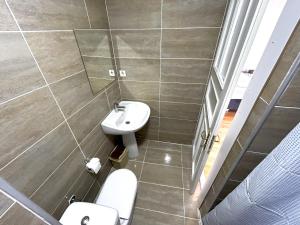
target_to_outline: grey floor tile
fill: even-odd
[[[181,157],[181,152],[177,151],[173,151],[160,149],[156,149],[148,148],[145,159],[145,162],[161,164],[166,165],[176,166],[180,167],[182,166]]]
[[[163,186],[145,183],[140,182],[138,190],[136,206],[142,208],[154,210],[172,214],[177,215],[184,216],[183,205],[183,190],[178,188],[174,188]]]
[[[188,145],[183,145],[182,148],[182,159],[183,167],[186,168],[192,168],[192,146]]]
[[[151,164],[145,163],[143,169],[142,173],[141,180],[142,181],[159,184],[177,187],[182,187],[182,169],[177,167],[166,166],[154,164]]]
[[[147,147],[152,148],[168,150],[174,150],[181,151],[181,145],[179,144],[165,142],[150,140],[149,142],[149,146]]]
[[[192,172],[192,169],[189,169],[183,168],[183,184],[185,189],[190,189],[190,185]]]
[[[166,214],[151,211],[135,208],[135,212],[134,210],[132,225],[184,225],[184,219],[181,217],[174,216]]]
[[[185,225],[202,225],[202,222],[196,219],[191,219],[185,218]]]
[[[199,219],[200,217],[200,213],[198,209],[200,207],[200,203],[198,202],[198,198],[200,193],[199,189],[198,191],[197,189],[193,195],[190,194],[188,190],[184,190],[184,201],[185,213],[185,217],[187,217]]]
[[[142,167],[142,163],[134,161],[129,161],[125,168],[126,168],[132,171],[136,176],[138,180],[139,180],[141,172]]]
[[[129,160],[132,161],[136,161],[143,162],[144,160],[145,155],[146,151],[146,147],[140,146],[138,146],[139,150],[139,154],[136,158],[132,159]]]

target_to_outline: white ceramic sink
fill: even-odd
[[[123,106],[125,107],[124,111],[120,111],[116,112],[115,110],[112,110],[110,114],[105,118],[101,125],[105,133],[109,134],[120,135],[138,131],[140,129],[145,125],[149,118],[150,114],[150,110],[149,106],[141,102],[129,101],[121,101],[118,106]]]
[[[146,104],[141,102],[131,101],[121,101],[119,104],[120,107],[126,107],[122,110],[117,111],[113,110],[110,113],[103,121],[101,125],[105,133],[109,134],[118,135],[122,135],[123,140],[123,144],[127,147],[129,153],[129,157],[132,158],[137,157],[138,151],[137,145],[134,133],[143,127],[147,122],[149,118],[150,114],[150,107]]]
[[[119,224],[119,219],[118,212],[114,209],[99,205],[85,202],[75,202],[70,205],[66,210],[62,216],[59,222],[64,225],[86,224],[91,225],[115,225]],[[87,223],[81,223],[85,221]]]

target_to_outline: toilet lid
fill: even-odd
[[[117,210],[119,214],[120,218],[129,219],[131,214],[132,209],[134,205],[135,198],[137,190],[137,179],[134,173],[127,169],[119,169],[110,174],[106,180],[96,201],[96,205],[97,204],[113,208]]]

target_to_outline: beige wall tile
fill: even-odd
[[[201,105],[195,104],[176,103],[174,102],[162,102],[161,100],[160,105],[160,116],[163,117],[178,119],[195,120],[199,119],[198,118],[199,111],[201,107]]]
[[[210,68],[212,62],[211,60],[189,59],[162,59],[162,71],[161,78],[162,82],[170,82],[193,83],[199,83],[206,84],[207,82],[208,77]]]
[[[48,82],[53,82],[78,72],[84,69],[74,34],[72,31],[66,31],[64,32],[41,32],[25,33],[26,39],[40,67]]]
[[[300,109],[292,109],[278,108],[274,108],[266,121],[256,136],[252,143],[249,147],[248,150],[256,152],[266,153],[270,153],[290,131],[293,128],[300,122],[300,116],[299,118]]]
[[[160,77],[160,60],[158,59],[129,59],[121,58],[123,59],[118,59],[119,65],[119,70],[125,70],[126,72],[126,77],[120,77],[119,80],[126,80],[147,81],[159,81]]]
[[[158,101],[159,97],[159,83],[157,82],[146,82],[128,81],[121,81],[119,82],[121,91],[122,97],[123,98],[130,100],[135,100],[139,99],[144,100]]]
[[[251,111],[251,112],[244,125],[240,133],[238,138],[241,145],[244,146],[250,135],[253,130],[258,123],[260,119],[261,119],[263,114],[266,110],[267,109],[267,105],[263,100],[259,99],[258,99],[255,104]]]
[[[89,80],[88,82],[87,76],[85,72],[81,72],[73,76],[67,78],[57,83],[50,85],[51,89],[53,92],[63,112],[67,118],[81,108],[91,100],[93,99],[93,95],[91,90],[90,89]]]
[[[117,80],[113,82],[107,89],[107,93],[108,99],[111,109],[113,108],[113,104],[116,102],[120,101],[121,99],[121,95],[118,82]]]
[[[63,121],[63,118],[48,89],[49,88],[44,88],[27,95],[6,104],[0,106],[0,141],[1,145],[0,156],[0,167],[3,166],[33,144]]]
[[[59,127],[54,130],[40,141],[33,146],[19,157],[3,169],[1,170],[0,175],[18,190],[28,196],[30,196],[42,183],[67,157],[76,147],[76,143],[66,123],[64,123]]]
[[[191,103],[200,104],[202,99],[203,93],[206,86],[205,85],[193,84],[173,83],[161,83],[160,98],[161,101],[178,102],[187,103]]]
[[[160,38],[161,32],[158,28],[158,30],[112,30],[112,35],[115,51],[115,57],[124,57],[147,58],[160,58]]]
[[[213,55],[218,36],[219,30],[218,28],[200,28],[198,29],[164,29],[162,36],[162,57],[165,58],[207,58],[212,59]]]
[[[96,126],[85,138],[81,143],[80,145],[86,157],[90,158],[94,156],[96,152],[100,149],[101,146],[107,138],[102,129],[100,125],[98,126]]]
[[[80,30],[80,29],[74,31],[81,55],[89,56],[93,56],[106,57],[111,58],[112,56],[111,42],[109,30]]]
[[[33,1],[29,0],[21,0],[15,1],[9,0],[7,1],[20,25],[23,30],[61,30],[66,29],[70,30],[76,28],[89,28],[88,20],[83,1],[69,0],[57,0],[49,1],[37,0]],[[32,13],[23,13],[29,11]]]
[[[95,97],[88,105],[83,108],[78,112],[68,119],[68,121],[79,143],[91,132],[94,127],[100,123],[109,112],[110,110],[107,101],[105,93],[101,93],[101,94]]]
[[[178,133],[173,132],[159,131],[159,140],[161,141],[177,143],[186,144],[192,144],[192,141],[194,137],[194,134]]]
[[[159,122],[159,118],[155,117],[150,117],[149,120],[145,126],[135,134],[139,138],[145,139],[158,140]]]
[[[262,154],[253,152],[246,151],[231,175],[230,179],[239,181],[243,181],[251,172],[266,156],[266,154]]]
[[[1,12],[0,17],[0,21],[2,21],[0,25],[0,30],[3,31],[7,31],[18,30],[18,28],[5,3],[5,1],[1,1],[0,4],[0,10]]]
[[[299,71],[292,81],[279,100],[280,101],[276,104],[278,105],[288,107],[296,107],[300,108],[300,73]]]
[[[0,193],[0,217],[14,202],[13,200],[9,198],[1,192]]]
[[[1,50],[0,59],[1,66],[0,69],[0,103],[8,100],[22,94],[45,85],[44,80],[35,63],[25,42],[22,37],[21,33],[0,33],[0,52]]]
[[[227,0],[212,0],[192,1],[170,0],[164,0],[163,5],[163,27],[169,28],[174,27],[174,28],[187,27],[217,27],[221,26],[222,20],[226,5]]]
[[[68,158],[64,162],[51,176],[32,196],[31,199],[45,210],[50,213],[54,212],[59,203],[63,199],[67,192],[67,191],[80,174],[80,171],[84,170],[84,160],[83,156],[77,147]]]
[[[235,181],[229,180],[228,180],[225,185],[218,197],[218,198],[223,199],[235,189],[240,183]]]
[[[196,121],[182,120],[166,118],[161,118],[160,121],[160,130],[162,131],[169,132],[173,132],[175,131],[179,133],[192,134],[194,133],[196,126]]]
[[[91,25],[91,28],[96,29],[107,29],[109,28],[107,14],[105,2],[105,0],[85,0],[89,17]]]
[[[145,1],[135,0],[124,0],[120,1],[116,0],[111,0],[107,2],[111,29],[118,29],[122,28],[123,29],[130,28],[134,29],[141,28],[160,28],[161,14],[161,0],[149,0]]]

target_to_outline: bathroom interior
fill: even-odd
[[[293,209],[300,205],[300,195],[291,184],[300,184],[299,175],[292,177],[299,170],[300,156],[296,150],[300,151],[300,35],[299,14],[300,2],[296,0],[145,0],[0,0],[0,225],[220,225],[300,224]],[[280,154],[276,164],[270,162]],[[283,192],[293,195],[292,200]],[[280,168],[292,171],[284,173]]]

